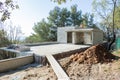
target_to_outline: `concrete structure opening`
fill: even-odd
[[[71,30],[72,35],[71,39],[72,37],[72,39],[71,43],[78,44],[92,44],[92,32],[91,31],[89,32],[90,31],[86,32],[78,31],[80,32],[72,31]],[[68,35],[70,32],[67,32]],[[69,39],[71,38],[67,38]],[[68,41],[69,41],[70,40],[68,40]]]
[[[67,35],[67,43],[72,43],[72,32],[68,32]]]

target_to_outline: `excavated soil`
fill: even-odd
[[[74,54],[69,57],[64,58],[60,60],[59,61],[59,62],[63,68],[70,78],[70,80],[119,80],[120,78],[120,61],[119,57],[116,56],[108,52],[107,51],[102,45],[97,45],[93,46],[79,53]],[[117,58],[119,59],[116,59]]]
[[[70,78],[70,80],[119,80],[120,78],[120,58],[119,60],[115,60],[111,62],[107,63],[104,63],[100,64],[102,63],[92,64],[86,64],[82,63],[74,62],[69,63],[70,59],[70,57],[66,57],[68,58],[64,58],[60,60],[59,61],[61,65]]]
[[[85,63],[89,64],[98,63],[111,62],[114,58],[115,60],[115,56],[109,52],[101,45],[96,45],[94,46],[93,46],[82,52],[74,54],[75,55],[70,56],[72,62],[76,62],[77,61],[79,63]]]

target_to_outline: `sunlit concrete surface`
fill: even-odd
[[[32,52],[39,55],[43,55],[52,54],[56,54],[69,51],[82,48],[87,47],[89,46],[87,45],[81,45],[67,44],[53,44],[49,45],[45,45],[35,46],[31,47]]]

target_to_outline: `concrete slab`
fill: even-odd
[[[44,55],[44,56],[48,54],[56,54],[69,51],[72,50],[78,49],[86,47],[88,47],[88,45],[81,45],[67,44],[52,44],[50,45],[43,45],[31,47],[31,49],[33,52],[34,53],[38,55]]]

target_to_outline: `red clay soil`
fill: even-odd
[[[108,62],[112,61],[115,57],[114,55],[107,51],[104,47],[105,46],[100,45],[96,45],[94,46],[93,46],[85,50],[84,52],[78,53],[75,54],[70,56],[70,58],[72,62],[76,62],[76,61],[80,63],[85,63],[89,64],[100,63]]]

